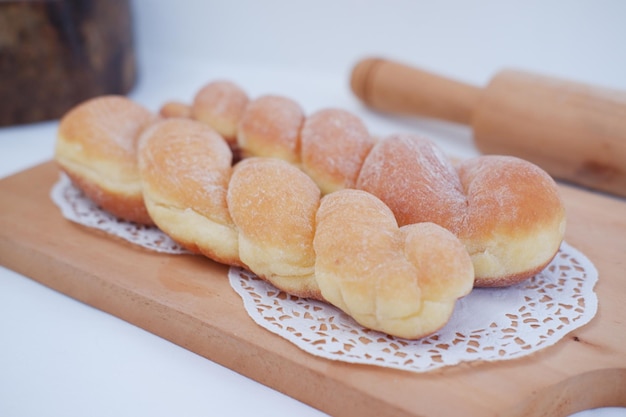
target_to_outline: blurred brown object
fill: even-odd
[[[59,118],[72,106],[91,97],[106,94],[127,94],[135,83],[136,73],[130,0],[25,0],[19,1],[0,1],[0,127]]]

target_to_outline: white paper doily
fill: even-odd
[[[311,354],[333,360],[381,366],[419,372],[424,372],[464,362],[505,360],[524,356],[555,343],[568,333],[587,323],[595,316],[598,301],[593,289],[598,277],[595,267],[583,254],[563,242],[558,254],[544,271],[522,283],[508,288],[478,288],[457,302],[453,315],[445,327],[435,334],[418,340],[406,340],[363,328],[337,308],[314,300],[301,299],[284,293],[240,268],[231,268],[229,274],[231,285],[242,298],[247,311],[254,321],[263,327],[285,338]]]
[[[51,191],[50,196],[53,201],[60,209],[65,218],[82,225],[100,230],[123,239],[129,242],[147,249],[163,253],[176,254],[189,253],[156,227],[149,227],[122,220],[101,209],[88,198],[81,190],[74,186],[68,177],[63,173]]]
[[[250,317],[261,326],[283,337],[311,354],[333,360],[387,367],[416,372],[424,372],[464,362],[506,360],[524,356],[555,343],[568,333],[588,323],[596,314],[598,301],[593,289],[598,278],[596,267],[581,253],[563,241],[557,256],[545,270],[529,280],[512,287],[474,289],[469,295],[458,301],[453,315],[445,327],[435,334],[415,341],[398,338],[364,328],[343,312],[329,304],[288,295],[241,268],[231,268],[228,275],[232,288],[239,294]],[[63,174],[51,191],[51,197],[66,218],[83,225],[104,231],[150,250],[174,254],[189,253],[158,229],[120,220],[99,208],[71,183]]]

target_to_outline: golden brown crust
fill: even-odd
[[[191,117],[214,128],[231,146],[237,143],[237,127],[248,103],[249,99],[245,91],[230,81],[215,81],[208,84],[199,90],[194,98],[191,110]]]
[[[61,168],[68,176],[74,185],[78,188],[92,201],[102,209],[110,213],[115,215],[121,219],[149,226],[155,225],[145,206],[142,193],[124,196],[106,191],[99,185],[84,176],[78,175],[71,170],[67,170],[62,167]]]
[[[372,151],[366,160],[357,183],[357,187],[377,195],[393,210],[401,225],[423,222],[434,222],[451,231],[463,241],[473,259],[476,276],[476,286],[501,286],[510,285],[533,276],[551,260],[557,252],[564,235],[565,213],[556,185],[549,175],[535,165],[517,158],[501,156],[483,156],[459,163],[456,169],[431,141],[410,135],[393,135],[381,141]]]
[[[60,165],[86,194],[107,210],[138,219],[146,217],[184,247],[223,263],[243,266],[290,294],[328,301],[347,312],[362,325],[400,337],[419,338],[438,330],[447,322],[457,299],[468,293],[473,286],[500,286],[513,284],[540,272],[556,254],[564,235],[565,211],[554,181],[538,167],[514,157],[488,156],[452,163],[432,142],[409,135],[394,135],[376,142],[356,115],[337,109],[322,110],[306,118],[296,102],[277,96],[264,96],[250,103],[242,90],[230,83],[218,82],[206,86],[195,98],[190,118],[185,105],[177,103],[161,108],[162,120],[124,98],[105,98],[77,109],[61,121],[56,153]],[[246,159],[232,167],[236,132],[245,155],[265,155]],[[231,136],[229,144],[210,125]]]
[[[228,190],[228,206],[233,220],[239,231],[239,251],[242,262],[255,273],[286,292],[303,297],[321,298],[315,279],[315,253],[313,249],[315,214],[319,205],[320,195],[319,189],[311,179],[295,167],[280,159],[253,157],[242,161],[235,166]]]
[[[306,119],[301,132],[301,150],[302,168],[318,185],[324,194],[344,188],[354,188],[364,160],[374,145],[375,141],[361,120],[349,112],[339,109],[324,109],[313,114]]]
[[[394,134],[379,141],[369,154],[363,164],[356,187],[374,194],[386,203],[394,213],[400,225],[404,225],[428,221],[436,223],[457,234],[462,226],[467,200],[456,170],[442,151],[429,140],[411,134]]]
[[[460,163],[458,170],[460,179],[467,191],[468,203],[466,226],[458,233],[458,237],[464,242],[473,259],[477,273],[477,286],[488,286],[509,285],[533,276],[550,262],[558,251],[565,232],[566,217],[563,203],[555,183],[549,175],[534,164],[518,158],[507,156],[482,156]]]
[[[274,157],[282,159],[293,164],[298,164],[300,160],[300,131],[305,118],[302,108],[294,101],[284,97],[272,95],[268,95],[257,98],[249,103],[238,125],[237,140],[238,145],[242,152],[244,157],[258,156],[263,157]]]
[[[390,209],[381,201],[371,194],[358,190],[341,190],[325,196],[317,213],[314,244],[316,255],[316,275],[323,297],[352,316],[358,322],[367,327],[405,338],[419,338],[432,333],[441,328],[449,319],[457,299],[469,293],[473,284],[473,273],[471,261],[463,246],[452,233],[432,223],[413,224],[400,230]]]
[[[89,100],[77,106],[65,115],[60,122],[55,150],[55,158],[61,167],[85,192],[95,203],[120,218],[144,224],[152,224],[143,204],[141,187],[137,164],[136,150],[138,137],[142,131],[155,120],[155,116],[143,107],[121,96],[105,96]]]
[[[139,152],[139,164],[146,205],[151,216],[158,227],[180,244],[190,250],[199,252],[219,262],[234,265],[240,265],[238,253],[237,232],[230,216],[226,202],[226,194],[231,171],[232,154],[227,144],[212,128],[196,121],[185,119],[166,119],[155,124],[142,135]]]

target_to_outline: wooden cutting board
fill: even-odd
[[[137,248],[115,238],[83,228],[64,219],[49,197],[50,189],[58,177],[57,166],[49,162],[0,181],[0,263],[47,286],[118,317],[332,415],[342,416],[564,416],[585,409],[602,406],[626,406],[626,272],[626,201],[569,187],[561,187],[568,212],[567,242],[584,253],[598,267],[599,279],[596,289],[599,299],[598,314],[589,324],[571,333],[555,345],[523,358],[495,363],[468,363],[423,374],[331,361],[309,355],[287,341],[258,326],[247,316],[240,298],[229,286],[226,267],[197,256],[163,255]]]

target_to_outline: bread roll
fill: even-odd
[[[105,210],[122,219],[148,225],[153,223],[145,208],[139,173],[137,166],[137,141],[142,130],[155,121],[155,116],[142,106],[122,96],[103,96],[83,102],[68,112],[60,121],[55,149],[55,158],[60,167],[89,198]]]
[[[141,137],[139,153],[139,164],[145,201],[150,215],[158,227],[180,244],[191,251],[202,254],[216,261],[232,265],[240,265],[238,250],[238,232],[230,216],[226,201],[227,190],[231,172],[232,154],[229,147],[219,134],[208,126],[193,120],[173,118],[160,121],[147,130]]]
[[[471,260],[464,247],[450,232],[432,223],[413,224],[400,229],[390,209],[380,200],[371,194],[358,190],[341,190],[325,196],[317,213],[314,246],[316,257],[315,269],[318,285],[324,298],[347,313],[363,326],[397,336],[412,339],[430,334],[441,328],[449,319],[457,299],[469,293],[472,289],[474,276]]]
[[[319,205],[320,195],[319,189],[311,179],[295,167],[280,159],[255,157],[244,160],[235,166],[228,190],[228,206],[233,220],[239,231],[239,251],[241,260],[248,268],[280,289],[297,296],[321,299],[315,276],[315,253],[313,249],[313,239],[315,231],[315,214]]]

